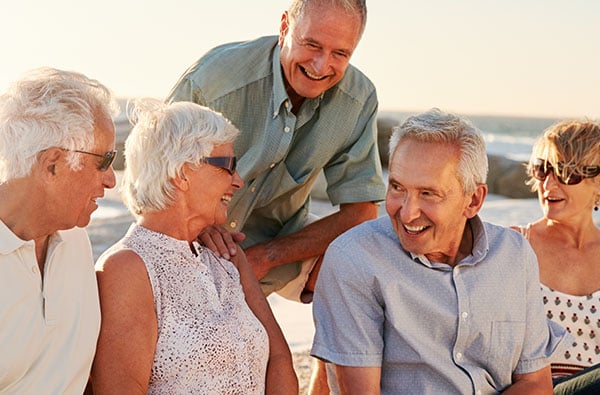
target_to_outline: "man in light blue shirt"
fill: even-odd
[[[285,295],[298,299],[317,257],[321,256],[330,242],[345,230],[377,215],[377,202],[384,199],[385,193],[376,141],[376,114],[378,105],[375,88],[365,75],[348,63],[366,24],[366,8],[363,0],[340,0],[332,2],[294,0],[282,17],[279,36],[264,37],[251,41],[226,44],[211,50],[185,72],[168,97],[168,101],[192,101],[209,107],[224,114],[241,132],[234,146],[238,161],[238,170],[246,185],[231,200],[226,229],[213,229],[202,237],[204,243],[225,257],[235,252],[232,243],[245,235],[242,246],[266,294],[279,290],[295,278],[301,281],[289,285]],[[339,205],[339,211],[316,221],[309,217],[311,189],[322,169],[327,180],[327,193],[333,205]],[[312,300],[310,291],[304,301]]]
[[[336,239],[327,250],[316,288],[313,311],[316,325],[312,354],[335,365],[336,379],[329,380],[332,388],[346,394],[492,394],[504,391],[532,394],[552,393],[549,359],[565,337],[565,331],[545,318],[540,292],[536,256],[525,239],[509,229],[482,222],[477,215],[487,194],[486,177],[488,168],[484,142],[478,130],[461,118],[436,110],[410,118],[394,131],[390,144],[389,185],[386,200],[387,216],[359,225]]]

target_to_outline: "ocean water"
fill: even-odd
[[[488,153],[505,156],[515,160],[524,161],[528,160],[533,143],[542,133],[546,128],[560,121],[560,119],[552,118],[521,117],[499,116],[466,115],[462,115],[481,130],[486,143]],[[382,116],[392,117],[401,121],[405,120],[409,116],[415,114],[406,112],[391,112],[381,112]]]

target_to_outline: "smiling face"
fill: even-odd
[[[389,168],[389,184],[386,200],[386,209],[403,248],[417,255],[424,255],[431,261],[454,265],[463,241],[463,237],[466,221],[476,215],[482,204],[485,193],[480,187],[471,195],[465,195],[458,177],[459,149],[448,144],[421,142],[410,138],[406,138],[398,144]]]
[[[243,182],[236,170],[233,175],[225,169],[206,163],[202,163],[197,166],[189,167],[186,176],[188,178],[190,185],[188,196],[190,207],[196,218],[201,222],[200,229],[210,225],[218,225],[226,223],[228,205],[232,198],[235,191],[243,186]],[[233,145],[230,143],[215,146],[208,157],[224,157],[234,156]]]
[[[359,15],[335,8],[312,6],[305,10],[304,15],[292,23],[287,13],[283,14],[281,21],[279,43],[281,50],[281,65],[288,87],[288,93],[293,101],[294,96],[304,98],[315,98],[339,82],[343,78],[351,56],[359,41],[361,26],[361,19]]]
[[[103,159],[89,154],[74,153],[81,156],[82,169],[74,171],[70,169],[64,158],[61,163],[65,176],[61,178],[57,186],[59,191],[54,194],[60,196],[61,204],[64,208],[64,212],[59,219],[63,224],[58,228],[67,229],[75,226],[82,227],[88,225],[92,213],[98,208],[97,199],[103,197],[105,188],[113,188],[116,184],[114,171],[110,166],[105,172],[98,169]],[[115,148],[115,131],[112,119],[107,114],[103,114],[97,117],[94,129],[94,146],[86,151],[102,155]],[[65,157],[68,152],[64,152]]]

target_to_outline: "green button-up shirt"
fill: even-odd
[[[238,171],[246,185],[236,193],[230,205],[228,226],[233,230],[243,230],[247,237],[243,247],[297,231],[305,225],[309,211],[311,189],[322,169],[327,181],[327,192],[332,204],[349,203],[384,200],[385,192],[376,140],[376,114],[378,105],[375,88],[365,75],[350,65],[341,81],[317,98],[305,100],[296,116],[292,112],[292,105],[286,93],[280,63],[280,52],[276,35],[247,42],[232,43],[220,46],[210,51],[185,72],[168,97],[168,101],[192,101],[221,112],[242,132],[233,145],[238,159]]]

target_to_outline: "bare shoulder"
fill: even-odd
[[[121,298],[134,297],[140,301],[149,301],[153,300],[152,288],[144,262],[138,254],[131,250],[126,248],[120,248],[109,251],[101,256],[95,266],[97,279],[102,300],[114,296]]]
[[[140,271],[144,274],[146,272],[145,265],[140,256],[131,249],[123,248],[118,248],[120,249],[109,250],[99,258],[95,265],[95,269],[98,274],[116,275],[125,274],[134,274]]]

